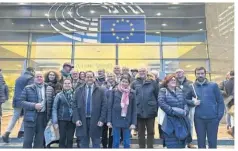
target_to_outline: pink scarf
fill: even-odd
[[[121,111],[121,115],[122,117],[126,117],[127,113],[127,109],[129,104],[129,98],[130,90],[129,86],[128,89],[121,88],[123,87],[119,84],[118,87],[118,89],[121,93],[122,91],[121,106],[122,110]]]

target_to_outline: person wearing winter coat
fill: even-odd
[[[130,78],[127,76],[122,76],[120,82],[120,83],[116,88],[111,91],[110,96],[108,101],[108,105],[107,126],[113,129],[113,148],[119,148],[120,143],[120,139],[121,129],[123,133],[123,142],[124,148],[130,148],[130,130],[135,128],[137,120],[136,113],[137,115],[136,109],[136,105],[135,94],[134,90],[131,90],[129,84],[130,86]]]
[[[75,125],[72,121],[73,113],[73,94],[72,83],[70,79],[65,79],[63,83],[63,90],[55,96],[52,112],[52,122],[54,126],[55,130],[59,128],[60,139],[59,140],[59,148],[72,148],[73,146],[73,140],[75,129]]]
[[[166,148],[184,148],[187,143],[187,142],[191,142],[190,123],[188,116],[189,112],[189,109],[187,105],[187,101],[185,99],[183,92],[180,88],[176,87],[176,79],[175,75],[168,75],[165,79],[163,83],[165,87],[160,89],[158,99],[158,103],[161,109],[164,111],[165,115],[162,123],[161,130],[162,128]]]
[[[144,148],[146,147],[145,142],[145,127],[147,131],[147,148],[153,148],[154,140],[154,127],[155,117],[157,116],[158,106],[158,102],[157,102],[159,87],[154,78],[154,74],[148,74],[146,68],[143,67],[139,69],[138,77],[132,82],[131,87],[135,91],[136,95],[137,111],[137,121],[139,148]]]

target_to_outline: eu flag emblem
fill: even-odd
[[[100,39],[101,43],[145,43],[145,16],[138,15],[130,16],[115,16],[110,15],[106,16],[101,16],[100,21],[100,28],[101,34],[100,32],[101,37]]]

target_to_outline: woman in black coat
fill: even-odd
[[[72,83],[70,79],[65,79],[63,83],[63,90],[59,93],[56,95],[53,106],[52,117],[52,123],[54,124],[54,128],[57,129],[59,128],[60,139],[59,142],[59,148],[72,148],[73,146],[73,141],[74,133],[76,125],[72,122],[73,112],[73,94]]]
[[[113,148],[119,148],[120,142],[120,135],[121,129],[123,132],[123,142],[124,148],[130,148],[130,131],[131,129],[135,129],[135,127],[137,120],[136,114],[137,114],[136,110],[136,106],[135,93],[134,91],[130,89],[130,78],[127,76],[122,76],[120,80],[120,84],[115,88],[117,89],[112,90],[110,97],[109,96],[108,106],[107,127],[112,127],[113,133]]]

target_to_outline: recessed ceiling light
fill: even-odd
[[[201,31],[204,29],[199,29]]]
[[[92,14],[96,12],[94,10],[90,10],[91,15]]]
[[[61,22],[59,23],[64,25],[65,23],[66,22],[61,21],[63,22]]]
[[[163,23],[164,24],[160,24],[163,26],[167,26],[167,24]]]
[[[184,67],[189,68],[193,65],[187,65]]]
[[[46,14],[44,15],[48,17],[50,15],[48,13],[44,13]]]
[[[161,16],[161,13],[159,12],[155,15],[160,16]]]
[[[40,24],[41,27],[44,27],[44,24]]]
[[[172,4],[176,5],[180,3],[177,2],[173,2]]]
[[[24,5],[26,3],[19,3],[20,5]]]
[[[139,12],[137,11],[133,12],[136,14],[139,14]]]
[[[228,9],[230,9],[234,6],[229,6]]]
[[[14,24],[12,21],[12,26]]]
[[[200,22],[197,24],[202,24],[204,22]]]
[[[73,13],[70,11],[66,12],[70,15]]]
[[[160,32],[156,32],[156,34],[160,34]]]

